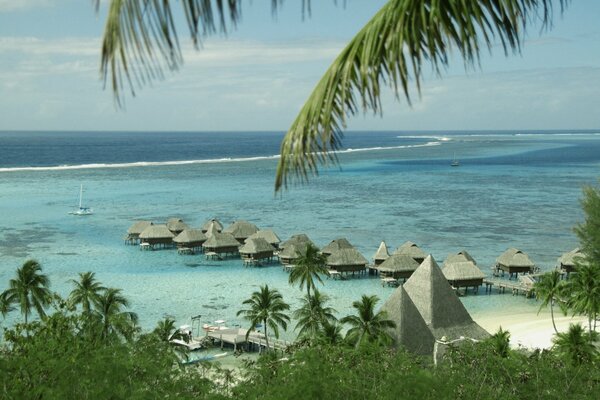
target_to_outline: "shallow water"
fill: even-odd
[[[281,196],[274,196],[273,183],[279,134],[238,133],[225,135],[221,143],[209,134],[180,134],[161,147],[170,134],[109,134],[105,142],[97,132],[90,145],[84,134],[61,134],[67,138],[46,154],[44,148],[52,134],[0,134],[0,291],[6,287],[16,268],[29,258],[38,258],[51,280],[53,289],[66,296],[70,289],[69,279],[77,278],[77,272],[94,271],[105,285],[123,288],[139,316],[142,327],[149,329],[164,315],[174,316],[179,324],[189,323],[190,316],[200,314],[206,322],[224,318],[229,323],[241,323],[236,316],[242,301],[264,283],[281,290],[286,300],[295,305],[302,292],[287,285],[287,274],[280,267],[244,268],[240,260],[208,261],[202,255],[181,256],[172,250],[145,252],[121,242],[128,227],[138,218],[162,222],[177,215],[196,228],[209,218],[217,217],[226,225],[237,219],[247,219],[262,228],[273,228],[283,240],[295,233],[305,232],[321,247],[337,237],[347,237],[369,260],[383,239],[391,249],[410,239],[442,263],[447,254],[467,248],[487,274],[496,257],[510,246],[524,250],[543,269],[553,268],[557,257],[578,245],[571,228],[583,218],[579,206],[582,185],[596,183],[600,170],[600,135],[590,132],[571,135],[551,133],[522,134],[505,133],[409,135],[390,131],[371,136],[367,133],[348,134],[345,144],[353,150],[340,154],[341,169],[328,169],[308,185],[293,187]],[[352,312],[351,303],[363,294],[376,294],[384,300],[393,289],[381,286],[378,279],[362,278],[343,281],[326,280],[323,289],[332,299],[332,304],[342,316]],[[480,295],[461,298],[470,311],[477,314],[499,309],[534,309],[536,301],[510,295]],[[78,217],[66,215],[78,201],[79,185],[84,184],[84,203],[94,209],[94,216]],[[162,165],[97,168],[89,164],[133,163],[161,161]],[[68,156],[61,162],[61,155],[73,151],[68,142],[86,145],[86,155]],[[29,139],[39,142],[33,154],[25,150]],[[455,153],[462,163],[457,169],[448,166]],[[145,141],[145,146],[135,153],[136,142]],[[186,146],[197,151],[176,152]],[[7,323],[21,317],[14,312]],[[32,165],[43,169],[21,170]],[[360,148],[380,148],[363,152]],[[198,160],[186,165],[182,160]]]

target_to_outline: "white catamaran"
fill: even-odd
[[[79,216],[93,215],[93,211],[91,208],[87,207],[83,207],[82,202],[83,185],[80,185],[79,207],[78,209],[69,212],[69,214]]]

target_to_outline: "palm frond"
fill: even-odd
[[[389,85],[399,100],[401,92],[410,105],[412,85],[420,95],[423,67],[428,63],[438,75],[448,66],[448,54],[454,49],[458,50],[468,68],[478,65],[482,49],[491,50],[498,41],[502,46],[505,54],[520,51],[527,24],[540,20],[543,28],[548,27],[551,21],[554,1],[550,0],[486,0],[453,2],[426,0],[389,0],[340,53],[315,88],[285,136],[280,149],[281,156],[276,173],[275,190],[279,191],[294,180],[306,182],[310,175],[318,175],[318,165],[337,164],[336,152],[340,147],[347,118],[362,110],[381,114],[381,91],[383,85]],[[563,9],[571,0],[556,0]]]

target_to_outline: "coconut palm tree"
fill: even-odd
[[[329,301],[329,297],[315,289],[313,296],[306,295],[301,301],[301,306],[293,314],[293,318],[298,321],[295,328],[298,332],[298,337],[307,337],[313,339],[317,337],[321,332],[325,323],[335,323],[337,320],[334,314],[336,310],[325,305]]]
[[[579,365],[590,361],[597,355],[598,351],[593,343],[594,339],[598,336],[593,332],[585,332],[581,324],[570,324],[569,330],[566,332],[556,334],[553,339],[553,348],[557,354],[569,360],[575,365]]]
[[[307,296],[311,297],[311,289],[316,290],[315,280],[321,283],[323,283],[321,275],[329,276],[329,272],[326,265],[326,256],[320,253],[319,249],[310,243],[308,243],[306,247],[306,251],[296,260],[294,268],[291,271],[289,277],[289,282],[292,286],[298,283],[301,290],[306,286],[307,292]]]
[[[324,321],[322,325],[322,328],[318,336],[318,340],[327,345],[336,345],[341,343],[343,339],[342,330],[343,326],[335,321],[331,323]]]
[[[135,312],[123,311],[123,308],[129,308],[129,300],[121,294],[121,289],[110,288],[106,288],[94,302],[94,315],[98,318],[101,328],[101,338],[105,341],[116,335],[120,335],[129,340],[134,333],[138,318]]]
[[[439,75],[448,66],[452,49],[457,50],[467,68],[477,67],[481,51],[486,49],[490,51],[500,41],[505,54],[520,52],[527,25],[539,21],[544,29],[551,25],[553,14],[553,5],[560,4],[561,12],[570,0],[483,0],[463,2],[420,0],[388,0],[347,45],[333,62],[316,86],[282,141],[275,185],[276,191],[286,186],[293,177],[305,182],[309,175],[317,173],[318,165],[336,161],[334,150],[339,149],[347,118],[363,110],[381,114],[381,94],[383,85],[388,84],[399,100],[401,92],[410,105],[412,91],[420,92],[423,67],[429,64]],[[177,70],[183,63],[171,6],[172,2],[144,0],[134,1],[111,0],[102,45],[101,73],[111,85],[115,98],[119,104],[125,84],[135,93],[136,86],[162,76],[163,69]],[[219,26],[223,32],[241,20],[241,1],[181,0],[189,32],[196,48],[203,35],[217,32]],[[282,0],[271,0],[272,6],[275,10]],[[310,8],[310,0],[303,0],[304,9]]]
[[[488,343],[489,342],[494,352],[501,357],[504,358],[508,357],[510,350],[510,332],[502,329],[501,326],[498,331],[488,339]]]
[[[246,335],[247,339],[251,331],[255,330],[257,325],[261,323],[264,328],[264,332],[267,350],[269,349],[268,334],[268,328],[272,329],[276,338],[279,338],[279,329],[280,325],[285,331],[287,328],[287,324],[290,320],[289,316],[285,313],[291,307],[283,301],[283,297],[277,289],[270,290],[268,285],[260,286],[260,290],[252,293],[251,297],[242,303],[248,307],[237,312],[237,316],[241,316],[249,321],[251,325]]]
[[[168,342],[173,338],[183,339],[183,336],[175,326],[175,320],[169,317],[167,317],[158,322],[157,325],[152,332],[154,334],[163,342]]]
[[[31,313],[32,309],[35,309],[39,316],[43,319],[46,315],[44,309],[50,302],[51,294],[49,287],[49,279],[45,274],[41,274],[42,268],[40,264],[35,260],[28,260],[21,267],[17,269],[17,276],[9,281],[9,287],[2,295],[8,304],[16,304],[18,305],[26,323],[28,322],[28,317]]]
[[[6,316],[10,312],[15,310],[14,306],[9,302],[7,296],[5,292],[3,292],[0,296],[0,313],[4,319]]]
[[[356,349],[366,342],[390,343],[393,340],[388,331],[396,326],[394,321],[387,319],[387,311],[381,311],[375,313],[375,306],[379,299],[376,295],[369,296],[363,295],[360,301],[355,301],[352,305],[357,311],[358,315],[350,315],[342,318],[340,322],[351,326],[346,335],[346,339],[351,343],[355,344]]]
[[[89,315],[91,308],[91,304],[97,301],[102,291],[106,289],[95,278],[95,272],[86,272],[84,273],[79,273],[79,281],[73,279],[69,281],[74,287],[69,296],[69,302],[73,305],[81,304],[84,315]]]
[[[542,300],[542,303],[539,308],[538,313],[550,304],[551,317],[553,326],[556,334],[558,331],[555,322],[553,309],[555,302],[560,294],[564,292],[565,284],[561,279],[561,275],[559,271],[556,270],[543,274],[533,287],[537,298]]]
[[[576,262],[577,273],[569,280],[567,292],[568,292],[567,305],[576,314],[588,316],[588,328],[590,332],[596,330],[596,322],[597,318],[600,313],[600,266],[587,262],[581,263]]]

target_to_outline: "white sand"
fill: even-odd
[[[552,338],[555,333],[552,323],[551,316],[549,311],[543,311],[538,315],[534,311],[525,313],[509,314],[502,312],[472,317],[482,327],[492,334],[498,331],[501,326],[503,330],[507,330],[511,333],[510,342],[512,347],[516,348],[521,346],[529,348],[550,348],[552,345]],[[580,322],[585,328],[588,320],[584,317],[578,317],[564,316],[557,310],[555,310],[555,322],[559,332],[564,332],[568,330],[570,324]]]

